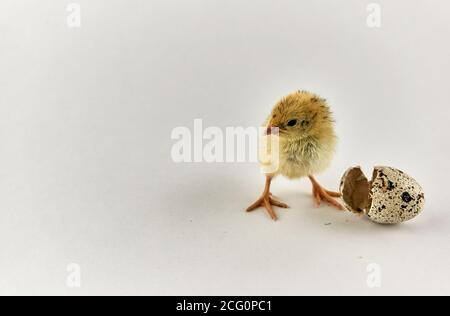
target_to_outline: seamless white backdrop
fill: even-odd
[[[368,1],[228,0],[151,1],[137,0],[73,0],[81,6],[81,28],[67,27],[67,1],[2,0],[0,4],[0,294],[276,295],[327,294],[450,294],[450,219],[448,201],[450,111],[448,93],[450,66],[450,4],[443,0],[423,1],[415,0],[375,1],[381,5],[381,28],[369,28],[366,23]],[[259,126],[278,98],[296,89],[308,89],[327,98],[335,114],[340,144],[333,166],[318,179],[325,185],[336,190],[342,173],[350,166],[362,165],[369,175],[373,165],[389,165],[407,171],[423,185],[426,195],[426,209],[416,220],[397,226],[380,226],[346,212],[340,213],[326,206],[314,209],[308,181],[276,180],[272,192],[292,207],[288,210],[276,210],[281,220],[272,223],[263,209],[247,215],[243,209],[260,195],[264,181],[255,164],[176,164],[170,159],[171,131],[178,126],[193,127],[193,120],[200,117],[206,126]],[[373,262],[381,267],[381,288],[368,288],[366,267]],[[75,262],[81,269],[81,288],[67,287],[67,266]]]

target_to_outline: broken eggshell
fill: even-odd
[[[342,178],[340,186],[340,190],[345,207],[350,211],[360,214],[364,212],[372,221],[383,224],[396,224],[407,221],[417,216],[422,210],[424,206],[424,194],[420,185],[411,177],[405,173],[395,168],[378,166],[374,168],[371,182],[366,177],[360,167],[349,168],[345,173]]]

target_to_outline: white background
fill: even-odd
[[[369,28],[366,23],[368,1],[228,0],[153,1],[135,0],[82,0],[81,5],[81,29],[67,27],[66,1],[1,0],[0,5],[0,294],[127,294],[179,295],[424,294],[450,294],[449,132],[450,8],[449,1],[381,1],[381,28]],[[260,195],[265,181],[255,164],[174,164],[170,158],[171,132],[177,126],[193,127],[193,119],[202,118],[205,126],[260,126],[277,99],[297,89],[309,89],[327,98],[335,114],[340,145],[332,167],[318,178],[325,187],[335,190],[344,171],[352,165],[362,165],[369,175],[374,164],[398,167],[416,178],[426,191],[426,209],[417,219],[398,226],[380,226],[346,212],[339,212],[327,206],[314,209],[308,180],[288,181],[280,178],[273,184],[273,193],[292,207],[288,210],[276,209],[280,221],[273,222],[262,209],[247,215],[243,210]],[[381,288],[368,288],[366,267],[371,263],[381,266]],[[70,288],[66,284],[70,262],[81,266],[81,288]]]

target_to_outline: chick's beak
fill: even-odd
[[[279,129],[279,127],[271,124],[270,124],[267,126],[266,135],[271,135],[274,128],[275,129]]]

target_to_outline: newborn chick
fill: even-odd
[[[317,182],[313,175],[323,171],[328,167],[333,157],[337,140],[333,126],[333,119],[326,100],[314,94],[304,91],[298,91],[285,97],[276,104],[266,122],[267,134],[276,126],[279,130],[279,166],[277,171],[266,175],[266,184],[263,194],[257,201],[247,208],[247,213],[261,206],[265,207],[272,219],[277,220],[276,215],[272,209],[272,205],[284,208],[288,205],[275,200],[270,192],[270,185],[273,178],[280,174],[290,179],[295,179],[308,176],[312,184],[313,199],[318,207],[322,200],[343,211],[341,204],[334,199],[340,197],[339,193],[326,190]]]

